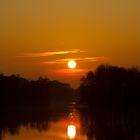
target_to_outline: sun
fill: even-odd
[[[77,64],[76,62],[77,61],[72,60],[68,61],[68,62],[67,66],[68,64],[68,68],[72,69],[76,68]]]

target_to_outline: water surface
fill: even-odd
[[[9,129],[13,130],[13,132],[15,128],[8,128],[7,131],[2,133],[2,140],[40,140],[66,140],[70,139],[68,136],[68,126],[73,125],[71,126],[75,126],[76,130],[76,136],[72,138],[78,140],[86,140],[86,136],[81,133],[80,116],[76,106],[77,106],[75,102],[71,102],[71,104],[70,102],[66,111],[65,109],[65,112],[60,111],[52,112],[51,113],[48,123],[46,123],[46,127],[44,122],[44,129],[42,128],[42,124],[37,124],[37,129],[34,124],[34,128],[30,123],[29,121],[28,125],[21,125],[18,129],[16,133],[11,134],[8,130]],[[39,125],[41,125],[40,128],[39,130]],[[48,118],[47,119],[48,121]]]

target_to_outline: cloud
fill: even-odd
[[[74,54],[83,52],[85,52],[79,49],[72,49],[70,50],[57,51],[53,51],[38,53],[27,53],[20,56],[21,57],[36,57],[34,58],[39,57],[45,57],[57,55],[61,55],[70,54]]]
[[[69,54],[74,54],[78,56],[80,52],[81,53],[83,53],[84,52],[85,54],[85,51],[78,49],[70,49],[68,50],[63,50],[51,51],[39,53],[27,53],[20,56],[19,57],[35,58],[46,58],[46,60],[47,61],[37,62],[34,64],[43,64],[41,65],[54,64],[65,63],[71,60],[74,60],[78,62],[94,62],[107,60],[110,58],[106,57],[87,57],[89,56],[85,57],[80,57],[70,58],[66,58],[66,55]],[[46,57],[52,56],[56,56],[54,55],[63,55],[61,56],[65,55],[65,58],[63,59],[57,59],[57,57],[53,58],[55,59],[49,58]]]
[[[48,60],[48,61],[39,62],[38,64],[50,64],[63,63],[67,62],[71,60],[74,60],[78,62],[93,62],[106,60],[110,59],[107,57],[84,57],[80,58],[71,58],[59,59],[51,61]]]

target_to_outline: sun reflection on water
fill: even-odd
[[[40,132],[35,128],[28,128],[24,127],[24,126],[19,129],[19,134],[17,135],[12,135],[8,133],[5,136],[3,140],[12,140],[27,139],[36,139],[41,140],[39,139],[56,140],[87,140],[86,136],[82,134],[81,133],[80,119],[79,112],[78,112],[76,107],[76,103],[72,103],[68,105],[68,112],[65,113],[67,114],[57,114],[59,115],[59,119],[57,121],[51,120],[49,122],[49,127],[48,129],[41,132]]]
[[[74,139],[76,136],[77,129],[79,128],[79,124],[80,124],[79,120],[79,116],[78,112],[75,107],[76,103],[75,102],[70,104],[69,105],[69,109],[68,122],[67,131],[67,135],[70,140]]]
[[[76,135],[76,126],[74,125],[68,125],[68,135],[69,139],[74,139]]]

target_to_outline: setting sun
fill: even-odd
[[[68,62],[68,68],[72,69],[76,68],[77,64],[76,61],[72,60]]]

